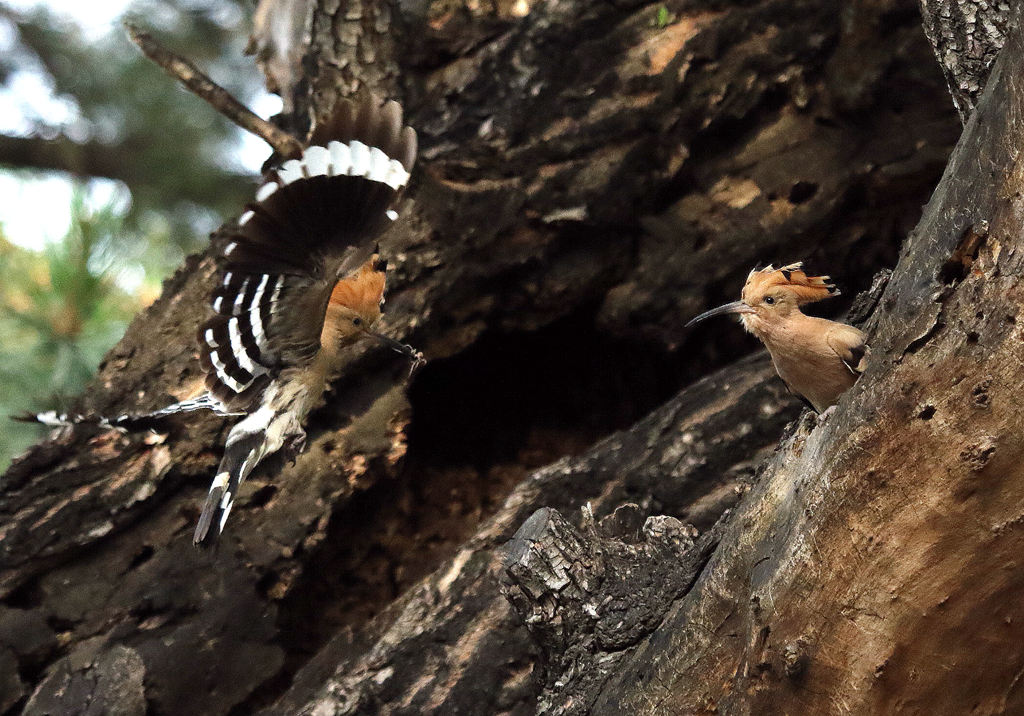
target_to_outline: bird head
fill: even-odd
[[[380,319],[383,307],[387,262],[376,253],[352,275],[336,283],[329,300],[324,332],[331,326],[333,339],[343,346],[365,335],[377,339],[395,351],[407,356],[414,361],[414,368],[424,362],[422,354],[411,347],[375,330],[375,326]],[[324,334],[321,338],[322,344],[331,338]]]
[[[687,327],[710,317],[726,314],[739,314],[746,330],[760,335],[800,311],[799,307],[804,304],[839,295],[838,289],[828,282],[829,276],[808,276],[802,269],[802,261],[776,269],[770,265],[763,269],[750,271],[741,294],[741,300],[726,304],[701,314],[687,323]]]
[[[347,342],[366,333],[375,335],[372,330],[380,318],[384,295],[387,262],[375,254],[357,270],[346,278],[339,280],[333,289],[328,304],[326,325],[332,326],[336,334],[335,340]]]

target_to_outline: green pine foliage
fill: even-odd
[[[179,87],[133,45],[118,23],[100,40],[86,40],[66,22],[41,9],[17,23],[18,38],[23,48],[23,67],[42,67],[55,96],[71,103],[77,116],[68,126],[50,127],[45,118],[37,118],[38,132],[44,136],[58,131],[81,141],[97,141],[107,144],[133,197],[125,226],[145,231],[155,228],[166,231],[166,240],[181,249],[163,257],[164,269],[178,265],[184,253],[194,251],[205,239],[204,233],[219,225],[218,216],[236,213],[251,192],[252,180],[233,159],[240,131],[203,102]],[[219,1],[195,8],[195,3],[179,0],[175,2],[134,2],[128,15],[168,47],[192,59],[243,101],[249,101],[260,90],[259,76],[251,60],[242,53],[248,18],[241,3]]]
[[[0,414],[9,415],[21,412],[65,408],[93,374],[101,358],[123,332],[132,315],[140,306],[140,299],[118,287],[116,280],[120,260],[117,244],[124,220],[111,207],[89,210],[80,191],[73,200],[71,229],[62,240],[39,253],[15,247],[0,236],[0,255],[4,279],[0,284]],[[41,426],[10,423],[0,430],[0,470],[5,469],[9,458],[43,435]]]
[[[13,457],[46,433],[42,427],[7,421],[8,414],[70,407],[137,310],[155,297],[161,280],[182,262],[184,255],[204,247],[210,230],[241,210],[255,183],[235,158],[241,133],[202,101],[184,91],[136,49],[117,22],[102,39],[86,38],[75,27],[43,9],[22,15],[6,8],[0,0],[0,23],[14,31],[14,51],[0,54],[0,88],[21,73],[37,75],[69,112],[67,117],[27,116],[32,135],[50,138],[61,135],[79,143],[102,143],[107,166],[101,170],[67,161],[80,186],[72,202],[70,231],[40,252],[19,248],[3,237],[4,216],[0,215],[0,474]],[[248,0],[134,0],[126,16],[155,35],[166,46],[190,58],[246,104],[261,91],[261,78],[251,59],[242,54],[252,7]],[[99,209],[89,205],[91,173],[111,177],[111,165],[116,179],[123,184],[119,200]],[[7,163],[0,155],[0,170],[29,180],[40,171]]]

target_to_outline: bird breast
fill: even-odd
[[[803,396],[820,412],[837,402],[842,394],[852,386],[857,377],[845,364],[828,343],[826,325],[808,324],[803,329],[775,331],[762,339],[771,354],[776,371],[791,390]]]

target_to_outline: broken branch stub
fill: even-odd
[[[675,600],[687,593],[719,540],[718,526],[695,539],[695,529],[670,516],[650,516],[639,530],[640,507],[627,503],[596,525],[585,516],[583,529],[577,529],[552,508],[538,509],[508,542],[500,588],[541,649],[543,691],[538,704],[539,712],[554,714],[585,714],[620,658],[659,625]]]

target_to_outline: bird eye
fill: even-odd
[[[352,323],[357,326],[361,325],[363,323],[362,322],[361,318],[357,317],[352,319]]]
[[[773,305],[775,303],[775,299],[773,297],[769,296],[764,299],[764,302],[769,305]]]

